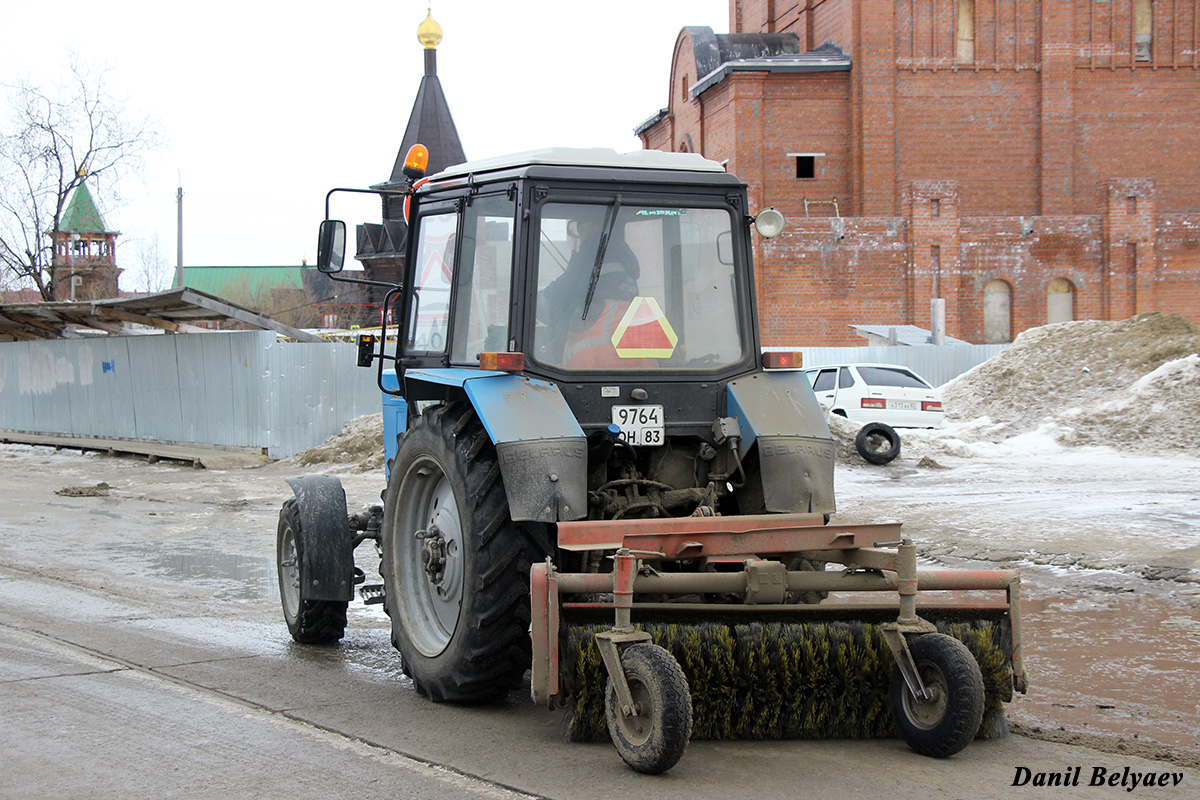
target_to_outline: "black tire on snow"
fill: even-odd
[[[917,702],[905,683],[898,666],[893,669],[890,683],[889,698],[894,719],[902,737],[915,752],[937,758],[946,758],[959,752],[973,740],[978,732],[984,709],[984,688],[980,669],[970,651],[962,642],[948,635],[932,633],[912,638],[908,644],[923,684],[934,696],[927,702]]]
[[[293,639],[300,644],[335,644],[342,638],[347,624],[347,601],[301,600],[301,590],[303,554],[316,533],[303,530],[296,500],[292,498],[286,501],[281,508],[277,533],[277,567],[282,605],[286,624]]]
[[[606,721],[615,747],[623,760],[634,770],[646,774],[659,774],[672,768],[683,755],[691,736],[692,720],[691,697],[686,679],[676,659],[662,647],[648,643],[630,645],[621,654],[621,663],[639,712],[637,716],[629,717],[622,714],[613,681],[609,678],[605,700]]]
[[[401,653],[404,668],[419,692],[436,701],[490,701],[519,686],[531,661],[529,594],[530,564],[542,560],[549,549],[543,525],[512,522],[495,449],[473,408],[467,402],[435,406],[416,418],[408,431],[400,437],[385,496],[381,572],[385,585],[385,607],[391,619],[393,643]]]
[[[856,450],[864,460],[875,465],[885,465],[899,456],[901,448],[900,437],[893,428],[883,423],[875,422],[866,424],[858,431],[855,441]]]

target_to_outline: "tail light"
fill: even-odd
[[[492,352],[490,353],[481,353],[479,365],[481,370],[513,372],[521,372],[524,368],[524,357],[522,352],[506,352],[500,353]]]
[[[872,409],[886,409],[886,399],[882,398],[862,398],[861,403],[861,408]]]
[[[943,412],[941,401],[922,401],[922,411],[935,412]]]
[[[763,363],[765,369],[798,369],[802,367],[803,361],[802,352],[798,351],[768,351],[763,354]]]

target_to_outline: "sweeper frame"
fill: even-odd
[[[634,647],[650,648],[651,634],[634,628],[635,619],[660,615],[727,616],[739,606],[728,602],[637,602],[636,597],[688,599],[689,595],[740,599],[740,607],[760,620],[774,610],[783,615],[829,615],[848,608],[860,619],[871,607],[843,602],[801,605],[786,600],[797,593],[894,592],[899,602],[872,607],[876,612],[895,616],[880,626],[903,687],[893,687],[893,713],[902,736],[916,751],[935,756],[951,755],[966,746],[976,734],[982,712],[982,684],[973,657],[958,640],[939,634],[936,626],[917,614],[921,591],[1003,591],[1003,600],[921,604],[920,608],[994,615],[1002,619],[1014,690],[1025,693],[1028,681],[1021,656],[1020,577],[1018,570],[917,569],[915,544],[900,535],[900,524],[828,525],[822,515],[774,515],[568,522],[559,525],[559,545],[563,550],[615,551],[612,573],[560,573],[549,558],[531,569],[532,700],[551,706],[561,695],[560,635],[566,614],[612,613],[613,627],[594,634],[609,680],[605,706],[609,732],[622,758],[636,770],[652,773],[668,770],[682,754],[690,736],[691,702],[686,681],[674,657],[662,650],[649,660],[624,658]],[[797,559],[843,565],[842,571],[787,569]],[[672,562],[699,562],[700,571],[667,572]],[[924,656],[914,657],[917,641]]]

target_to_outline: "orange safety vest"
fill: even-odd
[[[619,357],[612,341],[612,336],[632,301],[619,301],[605,300],[602,312],[591,321],[573,319],[569,327],[563,361],[565,367],[572,369],[634,368],[652,366],[651,360],[642,358],[632,359]]]

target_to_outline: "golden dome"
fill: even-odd
[[[433,18],[430,10],[426,18],[421,24],[418,29],[417,36],[419,42],[427,49],[435,49],[442,39],[443,31],[441,27]]]

